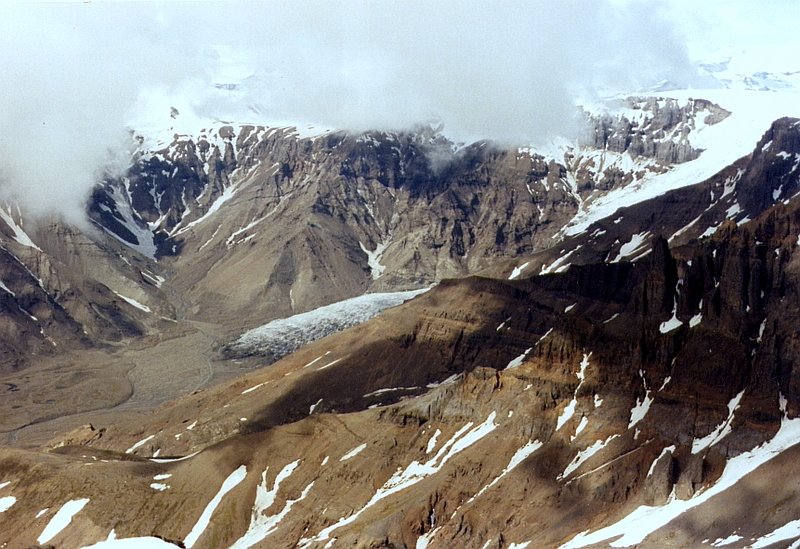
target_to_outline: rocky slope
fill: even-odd
[[[16,501],[2,516],[12,533],[8,546],[24,546],[42,538],[47,525],[64,502],[87,499],[69,526],[51,539],[63,547],[83,546],[103,539],[112,531],[120,538],[158,536],[178,546],[348,547],[436,547],[585,546],[624,535],[623,544],[659,547],[675,538],[682,547],[739,534],[741,546],[786,524],[800,512],[790,490],[759,491],[760,508],[742,524],[737,497],[789,467],[799,431],[795,349],[797,336],[800,205],[777,206],[741,228],[730,222],[708,240],[682,250],[686,259],[675,259],[662,239],[642,261],[575,266],[563,273],[516,281],[471,278],[446,283],[371,322],[317,342],[271,366],[164,406],[145,421],[113,425],[81,446],[60,446],[46,457],[17,450],[3,450],[4,492]],[[653,518],[636,532],[625,527],[624,517],[645,509]]]

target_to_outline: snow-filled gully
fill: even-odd
[[[440,471],[449,460],[461,452],[479,441],[494,430],[498,425],[495,421],[497,416],[496,412],[492,412],[484,422],[474,427],[471,421],[461,428],[445,443],[441,447],[434,457],[424,463],[413,461],[404,469],[400,468],[376,491],[368,502],[358,510],[322,530],[314,537],[302,539],[299,545],[302,549],[331,539],[333,532],[354,522],[364,513],[382,500],[405,489],[415,485],[426,478]]]
[[[800,442],[800,417],[789,420],[786,409],[787,401],[781,394],[780,399],[780,408],[783,415],[780,428],[772,439],[750,450],[728,460],[720,477],[715,484],[697,493],[688,500],[678,500],[673,492],[666,504],[659,506],[642,505],[623,518],[610,525],[592,532],[587,531],[577,535],[570,541],[562,545],[559,549],[575,549],[612,540],[609,545],[613,547],[628,547],[639,544],[648,536],[666,525],[681,515],[701,505],[717,495],[732,487],[747,475]],[[729,405],[731,418],[740,398],[741,392]]]

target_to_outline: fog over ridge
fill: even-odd
[[[2,7],[0,44],[3,48],[0,125],[0,198],[13,198],[32,214],[58,213],[74,223],[83,219],[83,204],[105,169],[121,173],[129,159],[129,125],[155,127],[169,125],[168,106],[178,107],[184,119],[218,119],[248,122],[310,123],[356,131],[371,129],[398,130],[434,120],[442,124],[447,135],[459,140],[491,139],[507,144],[544,142],[554,135],[571,135],[580,130],[575,108],[577,99],[591,97],[597,90],[632,88],[666,78],[690,85],[697,76],[686,54],[685,40],[666,13],[667,3],[603,0],[478,2],[449,0],[436,2],[339,1],[243,3],[176,2],[31,4]],[[220,90],[213,84],[236,84],[235,90]]]

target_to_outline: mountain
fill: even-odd
[[[545,156],[529,148],[503,149],[486,142],[458,146],[430,127],[413,133],[326,134],[305,137],[292,130],[247,126],[217,126],[194,136],[176,135],[170,145],[156,152],[143,152],[127,179],[108,182],[95,193],[90,209],[94,220],[117,239],[156,256],[175,273],[170,282],[193,304],[182,312],[189,318],[243,328],[261,321],[301,312],[368,292],[417,288],[451,277],[466,275],[494,264],[500,258],[524,255],[546,247],[583,206],[612,190],[629,187],[654,174],[667,172],[674,166],[698,158],[700,150],[691,144],[694,133],[724,120],[730,113],[709,101],[635,98],[619,102],[612,114],[589,116],[595,134],[586,145],[570,145]]]
[[[784,95],[724,90],[688,98],[689,91],[620,98],[584,110],[591,132],[578,142],[557,141],[547,148],[454,143],[438,128],[359,133],[218,123],[194,134],[137,135],[136,161],[124,177],[101,180],[87,206],[91,226],[77,229],[56,220],[34,223],[9,203],[0,210],[3,385],[0,461],[0,543],[8,547],[433,547],[784,546],[797,541],[800,506],[793,482],[800,432],[796,326],[800,312],[800,124]]]

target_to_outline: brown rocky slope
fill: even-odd
[[[4,449],[0,468],[16,503],[4,512],[9,548],[33,543],[57,508],[70,498],[90,500],[53,542],[75,548],[104,539],[112,529],[119,538],[154,535],[179,543],[193,540],[193,526],[226,479],[235,486],[223,497],[196,541],[196,547],[230,546],[243,536],[263,547],[420,547],[509,547],[513,544],[553,548],[620,519],[642,504],[669,510],[682,503],[687,508],[644,539],[638,546],[696,546],[737,533],[740,547],[792,520],[799,510],[791,486],[757,492],[759,504],[742,523],[739,498],[792,469],[794,417],[799,408],[796,366],[800,207],[794,202],[774,207],[754,221],[739,227],[729,222],[712,237],[682,250],[682,259],[674,258],[663,239],[655,241],[652,252],[637,262],[575,266],[562,273],[514,281],[474,278],[445,282],[424,295],[368,323],[317,342],[267,368],[165,405],[145,421],[109,426],[103,437],[80,447],[62,447],[47,455]],[[768,464],[733,485],[729,476],[760,455]],[[153,455],[193,456],[179,462],[153,463]],[[153,488],[155,475],[166,475],[166,489]]]

